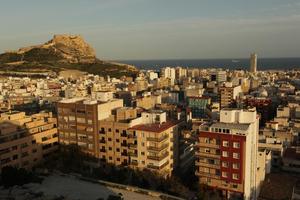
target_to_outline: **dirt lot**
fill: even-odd
[[[300,176],[299,174],[287,173],[274,173],[266,176],[265,180],[260,193],[259,199],[262,200],[283,200],[290,199],[292,194],[293,188],[294,185],[295,187],[296,182],[300,180]]]

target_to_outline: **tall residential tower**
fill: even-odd
[[[256,53],[252,53],[250,57],[250,72],[255,73],[257,70],[257,54]]]

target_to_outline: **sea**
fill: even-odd
[[[170,67],[178,67],[176,66],[195,68],[215,68],[232,69],[230,70],[237,69],[241,69],[245,70],[249,69],[250,62],[250,58],[244,58],[242,59],[176,59],[154,60],[118,60],[117,62],[133,65],[142,70],[158,70],[163,67],[169,66]],[[300,70],[300,57],[298,58],[258,58],[257,65],[257,70],[288,70],[295,69]]]

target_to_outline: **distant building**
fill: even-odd
[[[58,149],[58,131],[56,127],[56,119],[52,117],[52,113],[42,113],[36,114],[29,116],[22,112],[9,112],[5,113],[2,113],[0,117],[0,172],[3,167],[8,166],[18,167],[23,168],[30,169],[35,165],[43,161],[43,159]]]
[[[218,83],[226,82],[227,80],[227,76],[226,71],[219,70],[217,71],[212,71],[210,74],[210,81],[216,81]]]
[[[252,73],[256,73],[257,71],[257,54],[253,53],[252,55],[251,53],[250,60],[250,72]]]
[[[225,82],[227,83],[222,83],[224,84],[219,87],[219,97],[220,107],[223,108],[229,108],[233,106],[236,101],[236,99],[241,92],[242,92],[241,87],[242,86],[235,86],[235,87],[229,82]]]
[[[189,97],[187,98],[188,106],[191,110],[192,114],[192,118],[203,118],[207,117],[207,112],[206,114],[207,107],[210,103],[211,99],[208,97]]]

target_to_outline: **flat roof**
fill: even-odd
[[[137,130],[150,132],[154,132],[159,133],[164,131],[174,126],[180,122],[178,121],[168,121],[160,124],[158,123],[148,124],[144,124],[133,126],[133,127],[129,129],[131,130]]]
[[[229,123],[217,122],[215,123],[214,123],[209,127],[214,128],[225,128],[237,130],[241,130],[245,131],[248,130],[248,129],[250,125],[251,124],[247,124],[233,123]]]

